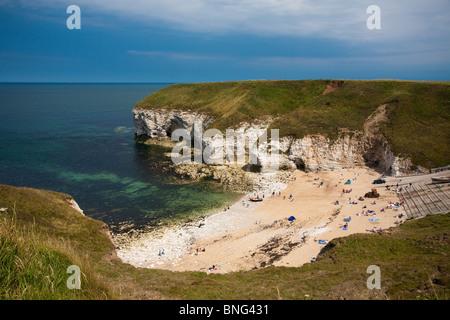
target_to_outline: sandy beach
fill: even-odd
[[[406,217],[398,218],[403,210],[392,205],[399,201],[396,192],[371,183],[381,175],[367,167],[356,167],[331,171],[309,172],[295,171],[286,185],[278,184],[274,185],[275,196],[268,190],[256,194],[265,198],[260,202],[250,202],[248,198],[256,193],[248,194],[228,209],[189,224],[143,235],[139,238],[119,248],[117,254],[123,261],[137,267],[164,269],[174,271],[200,271],[216,273],[222,273],[261,268],[269,265],[297,267],[310,262],[331,239],[357,233],[366,233],[381,229],[387,229],[405,221]],[[365,198],[362,202],[359,198],[376,186],[380,198]],[[391,177],[386,177],[387,183],[395,184],[398,179]],[[292,216],[296,218],[292,222],[287,219]],[[349,179],[351,184],[345,184]]]

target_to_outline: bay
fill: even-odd
[[[128,224],[137,229],[158,224],[165,221],[187,218],[208,213],[230,204],[237,199],[237,195],[216,190],[205,183],[176,184],[166,183],[168,174],[157,169],[149,169],[151,162],[161,160],[162,152],[157,146],[148,146],[135,143],[132,110],[135,104],[153,92],[163,88],[169,84],[0,84],[0,184],[52,190],[72,195],[87,216],[103,221],[115,229]]]

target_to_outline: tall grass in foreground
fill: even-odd
[[[7,207],[7,212],[0,211],[0,299],[171,299],[221,299],[232,300],[271,299],[300,300],[307,299],[431,299],[448,300],[450,296],[450,240],[448,236],[450,228],[450,214],[429,216],[408,221],[397,227],[385,230],[382,235],[372,234],[356,234],[331,240],[318,257],[316,262],[297,267],[268,267],[263,269],[223,274],[207,274],[203,272],[174,272],[163,270],[136,268],[119,260],[113,253],[113,244],[103,232],[104,224],[82,215],[68,205],[68,195],[42,190],[12,187],[0,185],[0,208]],[[368,290],[366,283],[368,275],[366,271],[369,265],[378,265],[381,270],[381,290]],[[70,265],[78,265],[81,270],[81,290],[69,290],[65,284],[70,275],[65,272]]]
[[[81,257],[72,249],[69,241],[62,238],[56,239],[39,232],[35,223],[22,223],[17,217],[15,208],[10,208],[5,212],[0,212],[0,299],[34,299],[39,300],[80,299],[102,299],[107,298],[97,280],[92,276],[87,257]],[[81,289],[70,290],[67,286],[67,279],[72,275],[67,273],[67,268],[71,265],[78,265],[81,270]]]

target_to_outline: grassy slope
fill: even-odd
[[[216,119],[212,126],[221,130],[238,125],[242,121],[251,122],[255,119],[263,119],[268,116],[277,118],[271,127],[279,129],[281,136],[292,135],[300,138],[308,134],[323,134],[335,139],[342,128],[352,131],[362,130],[365,119],[381,104],[390,102],[388,110],[390,120],[380,128],[390,141],[396,154],[403,154],[411,157],[414,164],[430,168],[447,165],[450,158],[450,132],[448,125],[450,114],[450,82],[423,82],[380,80],[367,81],[345,80],[343,85],[333,92],[321,95],[328,84],[328,80],[303,80],[295,81],[273,80],[187,84],[175,84],[154,93],[136,104],[136,108],[152,109],[159,108],[193,110],[211,115]]]
[[[14,188],[0,185],[0,207],[9,209],[5,212],[0,212],[0,297],[4,299],[103,299],[109,297],[109,289],[98,280],[89,261],[96,261],[113,248],[109,240],[99,229],[105,226],[100,222],[83,216],[68,205],[67,200],[72,198],[68,195],[47,191],[24,188]],[[69,290],[65,284],[70,274],[66,273],[69,265],[78,265],[83,275],[82,280],[82,290]]]
[[[450,215],[429,216],[419,220],[410,221],[399,227],[390,230],[383,235],[361,234],[333,240],[316,263],[297,268],[270,267],[265,269],[221,275],[208,275],[198,272],[175,273],[161,270],[143,270],[121,263],[113,254],[110,240],[103,232],[104,224],[81,215],[67,205],[68,195],[48,191],[0,186],[0,206],[9,208],[7,212],[0,212],[0,298],[7,299],[173,299],[304,299],[306,294],[313,299],[363,298],[398,299],[449,299],[450,277],[449,263],[450,245],[448,235],[450,228]],[[83,274],[81,291],[66,289],[67,267],[73,264],[80,266]],[[381,290],[367,290],[366,285],[368,265],[378,265],[381,269]]]

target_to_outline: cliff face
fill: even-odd
[[[341,132],[338,138],[332,140],[322,135],[309,135],[302,138],[288,137],[279,138],[278,152],[275,156],[280,169],[299,169],[309,171],[320,169],[325,170],[337,169],[344,166],[365,164],[376,168],[381,172],[396,176],[412,173],[412,162],[407,158],[401,158],[393,153],[389,144],[385,137],[379,133],[378,124],[386,119],[386,104],[379,106],[377,110],[367,119],[364,128],[364,132]],[[215,120],[207,116],[193,112],[184,112],[157,110],[146,110],[134,109],[134,116],[136,136],[139,139],[146,138],[170,138],[175,129],[186,129],[194,138],[194,130],[205,130]],[[246,154],[245,163],[249,163],[249,146],[248,141],[256,141],[263,132],[267,132],[268,138],[267,142],[258,143],[255,168],[269,169],[274,158],[271,158],[270,133],[269,127],[272,122],[272,118],[265,121],[256,121],[252,124],[243,123],[233,130],[238,137],[244,136],[247,142],[244,149]],[[223,136],[224,151],[222,155],[214,155],[212,159],[223,157],[225,163],[231,159],[225,159],[229,150],[239,157],[239,151],[235,143],[226,140],[224,131]],[[212,135],[203,139],[201,148],[213,148],[217,143],[217,139]]]
[[[212,119],[204,115],[196,113],[186,112],[179,112],[159,110],[152,111],[144,110],[134,110],[133,113],[134,117],[135,135],[137,139],[160,138],[171,137],[172,133],[177,129],[186,129],[193,136],[196,123],[204,128],[211,124]]]
[[[301,139],[293,139],[292,143],[288,151],[288,159],[294,163],[299,169],[311,170],[322,169],[329,170],[350,165],[367,165],[375,168],[387,174],[398,176],[411,173],[412,163],[407,159],[403,159],[394,155],[386,141],[382,137],[374,138],[362,133],[346,134],[333,141],[321,135],[308,136]]]

